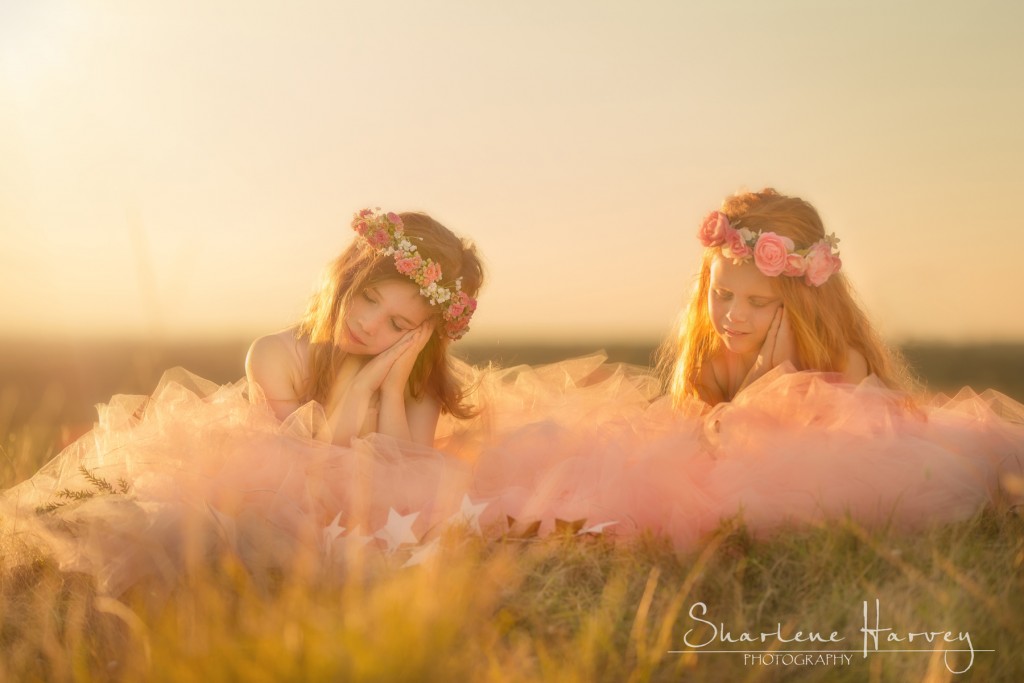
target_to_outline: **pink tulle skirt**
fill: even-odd
[[[859,524],[911,527],[963,519],[999,495],[1004,482],[1019,487],[1024,457],[1024,406],[999,393],[963,391],[954,398],[936,397],[927,405],[914,404],[870,378],[853,387],[828,374],[775,370],[730,402],[711,409],[695,400],[673,409],[648,372],[592,356],[544,366],[463,371],[473,375],[479,414],[466,422],[443,417],[433,449],[374,434],[343,448],[315,438],[325,423],[322,408],[311,402],[281,423],[261,401],[250,401],[245,381],[220,387],[179,369],[167,372],[152,396],[116,396],[99,410],[98,424],[32,477],[0,495],[0,541],[9,562],[48,554],[64,569],[94,574],[102,590],[117,594],[146,576],[172,582],[192,563],[218,551],[232,552],[253,570],[290,566],[296,557],[317,558],[328,568],[351,547],[370,549],[411,564],[421,561],[443,531],[454,524],[485,535],[545,535],[556,528],[627,538],[646,532],[668,536],[679,548],[690,548],[725,519],[741,518],[755,534],[847,515]]]
[[[544,405],[542,418],[494,435],[475,459],[473,494],[493,502],[490,517],[541,522],[540,533],[563,526],[604,529],[626,537],[647,531],[668,536],[680,547],[687,547],[728,519],[740,518],[754,533],[769,532],[784,526],[847,517],[864,526],[909,528],[964,519],[1004,493],[1002,483],[1019,492],[1024,462],[1024,407],[1001,393],[964,390],[953,398],[937,396],[925,404],[915,403],[870,377],[858,385],[842,384],[839,376],[777,368],[729,402],[710,408],[695,399],[673,409],[667,397],[639,400],[652,389],[646,376],[622,367],[595,385],[560,393],[562,404]],[[498,408],[499,412],[516,414],[514,407]]]
[[[119,395],[100,407],[98,424],[27,480],[0,495],[0,541],[9,564],[15,555],[27,561],[41,553],[57,559],[62,569],[94,574],[102,591],[117,594],[147,576],[172,583],[189,567],[221,552],[235,553],[251,570],[289,568],[297,560],[332,559],[349,539],[390,549],[416,543],[454,513],[469,484],[469,465],[437,450],[375,434],[342,448],[316,438],[326,418],[316,402],[305,405],[281,423],[264,402],[249,402],[246,381],[220,387],[179,368],[167,372],[151,397]]]

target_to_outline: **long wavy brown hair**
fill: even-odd
[[[890,388],[909,391],[917,388],[917,382],[899,353],[885,344],[857,301],[846,276],[840,271],[819,287],[808,286],[803,279],[783,276],[771,278],[773,288],[782,300],[791,325],[799,365],[802,369],[841,372],[846,368],[849,348],[860,352],[867,361],[868,369]],[[687,397],[699,397],[698,386],[704,363],[719,349],[721,343],[713,328],[708,309],[711,264],[721,247],[709,247],[703,254],[700,271],[689,303],[671,335],[663,343],[658,354],[658,365],[666,388],[677,406]],[[806,248],[826,236],[820,216],[813,206],[800,198],[785,196],[768,187],[760,192],[735,194],[725,200],[721,210],[732,223],[755,231],[770,231],[791,238],[798,248]]]
[[[303,399],[325,403],[345,354],[338,347],[336,337],[339,323],[352,298],[367,288],[389,279],[409,280],[395,269],[394,258],[374,249],[363,239],[357,237],[324,271],[320,286],[311,298],[296,330],[297,339],[308,338],[310,348],[308,378]],[[462,278],[461,289],[475,299],[483,282],[483,267],[474,244],[458,237],[443,225],[426,214],[405,212],[400,214],[405,235],[416,245],[419,254],[440,264],[444,280],[441,285],[450,285],[458,278]],[[433,307],[437,319],[434,332],[419,355],[410,374],[408,391],[417,399],[428,393],[438,400],[443,411],[459,418],[470,417],[474,412],[465,403],[465,390],[454,377],[448,351],[450,341],[443,333],[440,317],[440,307]]]

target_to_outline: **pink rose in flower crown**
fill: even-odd
[[[735,262],[741,262],[750,256],[752,251],[746,243],[744,235],[739,231],[730,227],[726,229],[725,242],[722,246],[723,253],[727,258],[731,258]]]
[[[410,257],[399,258],[395,260],[395,266],[399,273],[408,276],[412,275],[415,271],[421,267],[422,263],[422,259],[418,254],[414,254]]]
[[[464,318],[455,319],[450,321],[445,324],[446,335],[453,340],[458,340],[468,331],[469,317],[462,317]]]
[[[378,228],[371,233],[365,236],[370,245],[378,249],[387,245],[391,239],[386,229]]]
[[[465,309],[465,305],[460,303],[454,303],[448,307],[447,314],[448,319],[455,319],[462,315]]]
[[[819,241],[810,248],[806,258],[806,268],[805,277],[807,284],[814,286],[820,286],[826,282],[830,276],[839,270],[841,266],[841,262],[839,258],[831,253],[832,249],[826,241]]]
[[[698,236],[704,247],[713,247],[722,245],[725,241],[727,232],[732,229],[727,216],[721,212],[715,211],[708,214],[705,218],[698,232]]]
[[[368,227],[367,222],[360,220],[353,223],[353,228],[360,236],[365,235]]]
[[[790,253],[787,257],[785,270],[783,272],[784,275],[794,277],[804,276],[807,268],[807,264],[804,256],[794,253]]]
[[[422,270],[422,277],[423,279],[422,286],[426,287],[438,280],[441,276],[442,273],[440,265],[432,261]]]
[[[838,254],[832,254],[831,256],[833,264],[833,269],[832,274],[836,274],[841,270],[842,264],[841,259]]]
[[[794,248],[794,243],[790,238],[779,235],[773,232],[764,232],[759,236],[753,251],[755,264],[764,275],[771,277],[775,277],[783,273],[786,269],[788,253]]]
[[[385,215],[388,221],[397,227],[401,227],[403,224],[402,220],[400,216],[393,212],[390,212]]]

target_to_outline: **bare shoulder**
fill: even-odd
[[[846,366],[843,373],[844,381],[854,384],[861,382],[869,374],[869,370],[867,362],[863,355],[858,350],[848,347],[847,352]]]
[[[250,347],[246,359],[246,373],[249,381],[259,385],[268,399],[283,401],[295,400],[304,376],[305,354],[303,350],[306,345],[303,340],[296,339],[293,328],[257,338]]]
[[[296,339],[293,329],[287,329],[279,332],[262,336],[256,339],[251,345],[248,352],[246,362],[247,367],[254,365],[261,367],[269,364],[275,365],[293,366],[299,364],[303,340]]]

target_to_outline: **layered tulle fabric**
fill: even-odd
[[[668,397],[642,401],[650,385],[642,371],[627,368],[609,373],[606,379],[565,393],[547,418],[493,436],[475,462],[474,495],[492,501],[491,519],[540,520],[539,534],[571,522],[575,527],[608,529],[625,538],[646,531],[670,536],[678,547],[687,547],[727,519],[740,518],[754,533],[771,531],[785,525],[846,517],[866,526],[912,527],[963,519],[1000,495],[1002,481],[1018,481],[1024,464],[1024,406],[995,391],[977,395],[968,388],[952,399],[940,396],[923,403],[888,389],[872,376],[856,386],[842,383],[838,376],[779,367],[732,400],[712,408],[694,400],[672,409]],[[593,406],[595,419],[584,416]]]
[[[67,448],[31,478],[0,496],[0,532],[8,565],[16,552],[28,560],[40,553],[54,557],[63,569],[94,574],[102,590],[117,594],[146,576],[173,582],[188,568],[223,551],[235,554],[253,571],[289,567],[298,559],[329,558],[342,537],[392,548],[417,542],[456,512],[467,487],[469,470],[466,464],[437,450],[376,435],[354,441],[351,447],[337,447],[324,440],[322,407],[310,402],[281,423],[261,400],[250,402],[245,381],[220,387],[179,369],[167,372],[152,396],[116,396],[99,410],[99,420],[93,430]]]
[[[870,378],[855,387],[828,375],[776,368],[729,403],[711,409],[695,400],[673,408],[648,371],[589,356],[546,366],[503,369],[459,367],[480,412],[470,420],[441,419],[434,449],[373,435],[342,448],[325,441],[323,409],[311,402],[281,423],[244,381],[220,387],[180,370],[167,373],[151,397],[117,396],[99,410],[98,424],[31,478],[0,495],[0,531],[5,557],[50,555],[65,569],[93,573],[102,589],[116,594],[146,576],[170,582],[211,554],[229,551],[253,571],[292,566],[297,558],[317,558],[328,570],[349,547],[367,548],[414,563],[452,523],[489,536],[546,534],[562,525],[579,533],[604,533],[627,539],[645,532],[667,535],[680,548],[690,548],[725,519],[742,518],[755,533],[847,515],[860,524],[908,527],[962,519],[1000,495],[1000,482],[1020,476],[1024,455],[1024,406],[994,391],[914,403]]]

